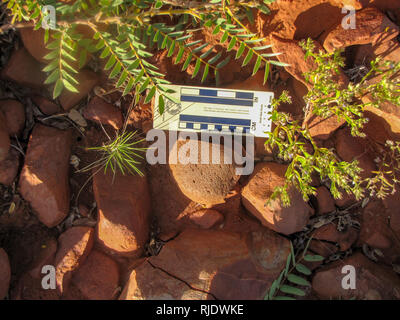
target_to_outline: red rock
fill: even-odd
[[[294,77],[308,87],[312,86],[305,80],[304,73],[309,72],[317,68],[317,65],[312,58],[305,59],[305,53],[298,43],[300,41],[293,40],[283,39],[273,35],[270,37],[272,45],[273,43],[272,49],[274,53],[281,53],[278,57],[277,55],[278,60],[282,62],[289,63],[291,66],[285,67],[286,71],[290,73]],[[322,48],[318,43],[314,41],[314,43],[316,46],[316,51]]]
[[[9,135],[12,136],[19,135],[22,131],[25,125],[25,109],[23,105],[17,100],[8,99],[6,100],[0,100],[0,112],[4,112],[3,113],[6,119]]]
[[[38,61],[44,64],[48,64],[48,60],[44,59],[44,56],[51,52],[47,49],[44,41],[45,35],[45,29],[41,28],[35,30],[31,27],[20,28],[20,33],[22,41],[24,46],[31,55]]]
[[[114,179],[112,173],[109,169],[106,175],[102,171],[93,176],[93,188],[98,210],[98,224],[96,229],[97,241],[106,252],[120,256],[131,257],[138,257],[143,253],[144,245],[147,241],[149,236],[149,228],[150,200],[148,185],[146,177],[142,177],[130,175],[123,175],[117,172]]]
[[[54,265],[54,261],[58,245],[57,240],[53,238],[49,238],[46,242],[42,244],[41,248],[37,255],[34,256],[34,261],[31,263],[30,268],[29,275],[34,278],[38,279],[42,279],[43,275],[41,272],[44,265]]]
[[[365,1],[361,0],[330,0],[330,2],[334,5],[339,6],[337,7],[344,8],[345,6],[349,6],[352,7],[356,10],[362,9],[364,7],[363,2]]]
[[[325,35],[321,37],[324,39],[323,46],[327,52],[333,52],[335,49],[348,47],[354,45],[359,45],[371,43],[374,45],[379,42],[389,41],[397,36],[399,32],[399,27],[392,22],[381,12],[377,9],[372,7],[363,9],[357,12],[356,19],[356,29],[344,29],[341,24],[341,21],[331,29],[326,31]]]
[[[307,126],[312,137],[318,139],[322,140],[326,140],[330,138],[338,128],[342,126],[346,122],[343,120],[338,121],[338,118],[335,116],[331,116],[327,118],[323,118],[314,114],[312,114],[306,121]]]
[[[213,300],[214,298],[209,294],[205,292],[194,290],[192,289],[183,282],[175,278],[170,276],[163,271],[152,266],[149,262],[146,261],[130,272],[131,273],[119,298],[121,300],[147,300],[151,299],[158,300]]]
[[[62,295],[69,285],[74,271],[76,271],[84,262],[92,249],[94,241],[94,231],[92,228],[79,226],[74,226],[62,233],[58,239],[59,246],[55,257],[56,277],[56,282],[57,292]]]
[[[247,184],[242,190],[242,201],[247,210],[260,220],[263,225],[277,232],[285,234],[289,234],[300,231],[305,227],[308,222],[310,216],[313,212],[312,208],[304,201],[300,193],[292,187],[289,191],[292,206],[284,208],[279,198],[271,201],[266,205],[275,188],[284,184],[285,178],[286,166],[279,164],[270,162],[268,163],[261,163],[257,164],[254,171]]]
[[[323,214],[331,212],[335,210],[336,209],[335,204],[335,202],[331,194],[327,188],[323,186],[321,186],[317,188],[317,197],[316,195],[318,206],[318,214]]]
[[[397,40],[393,39],[392,40],[384,42],[385,43],[378,43],[375,47],[374,45],[373,52],[376,57],[377,56],[381,57],[386,60],[397,62],[400,62],[400,44]]]
[[[86,69],[82,69],[75,77],[79,84],[77,87],[78,93],[71,92],[65,89],[64,89],[59,98],[62,107],[67,111],[71,109],[84,98],[88,95],[91,90],[98,84],[99,80],[99,76],[95,73]]]
[[[8,257],[7,253],[3,250],[5,249],[0,248],[0,300],[4,299],[8,293],[10,283],[11,275],[10,263]]]
[[[29,201],[40,221],[50,228],[55,226],[61,222],[67,215],[69,211],[69,183],[68,176],[71,141],[71,132],[57,129],[37,124],[34,128],[29,142],[24,165],[20,176],[19,185],[20,191],[25,200]]]
[[[96,96],[97,97],[92,98],[89,103],[86,107],[83,112],[83,116],[87,119],[95,122],[99,122],[105,125],[109,125],[113,127],[113,128],[117,130],[122,128],[123,124],[123,117],[121,111],[117,108],[111,104],[105,101],[101,98]]]
[[[7,158],[10,148],[10,142],[6,120],[2,112],[0,112],[0,161],[1,161]]]
[[[88,256],[86,260],[83,264],[74,274],[71,282],[84,298],[90,300],[110,300],[115,299],[116,295],[118,292],[117,288],[119,287],[119,272],[117,263],[105,254],[97,250],[93,250]]]
[[[148,258],[148,265],[144,264],[132,271],[130,278],[121,297],[127,299],[154,299],[158,298],[181,299],[210,299],[215,298],[220,300],[231,299],[262,299],[267,289],[283,267],[290,249],[288,240],[266,229],[246,234],[226,232],[213,230],[189,229],[180,234],[177,238],[168,242],[162,249],[159,255]],[[158,272],[164,271],[165,275]]]
[[[322,240],[339,243],[341,251],[346,251],[354,244],[358,237],[358,231],[352,227],[348,227],[347,230],[341,231],[337,230],[337,226],[333,223],[329,223],[319,228],[314,232],[313,237],[314,239]]]
[[[42,278],[36,278],[32,277],[29,273],[25,273],[20,277],[16,286],[11,292],[11,300],[61,300],[56,290],[47,289],[43,289],[42,284]]]
[[[317,272],[313,278],[312,283],[312,288],[320,299],[342,299],[346,300],[351,299],[384,300],[389,299],[400,299],[400,280],[396,274],[389,268],[385,266],[377,264],[369,260],[359,252],[347,258],[333,263]],[[347,290],[342,288],[342,280],[345,275],[341,272],[344,265],[349,265],[354,266],[356,273],[356,289]]]
[[[201,228],[206,229],[212,228],[218,224],[222,223],[222,222],[224,218],[222,214],[216,210],[210,209],[204,209],[195,212],[189,215],[189,218],[193,223]]]
[[[37,89],[43,88],[46,77],[45,73],[41,71],[41,68],[37,61],[27,52],[25,48],[20,48],[12,54],[10,59],[2,71],[2,77],[15,82],[23,86],[31,87]]]
[[[60,113],[62,110],[57,104],[47,99],[42,96],[37,95],[33,95],[31,98],[32,100],[45,115],[52,115],[58,113]]]
[[[299,40],[309,38],[316,39],[323,31],[328,29],[342,19],[341,7],[331,1],[323,0],[305,0],[301,1],[283,0],[278,0],[267,6],[269,6],[273,14],[267,15],[260,14],[257,22],[262,32],[263,36],[267,36],[273,31],[283,38]]]
[[[361,178],[366,178],[372,175],[372,171],[376,171],[376,166],[374,162],[374,158],[371,154],[371,152],[368,147],[368,143],[367,140],[359,137],[355,137],[350,134],[350,129],[347,127],[337,131],[335,137],[335,143],[336,151],[340,158],[344,161],[350,162],[354,160],[358,160],[358,166],[363,169],[360,174]]]
[[[273,34],[270,38],[273,45],[271,50],[275,53],[282,53],[276,57],[279,61],[290,64],[289,66],[285,67],[286,71],[290,73],[294,78],[303,83],[306,87],[311,88],[312,84],[306,80],[304,74],[313,70],[317,69],[317,64],[311,57],[305,58],[305,51],[299,46],[299,41],[295,40],[291,40],[285,39],[280,38]],[[348,79],[341,70],[339,75],[335,73],[333,76],[342,86],[347,85]],[[315,48],[314,52],[324,51],[318,42],[314,41]]]
[[[0,183],[9,186],[13,183],[18,173],[20,156],[18,151],[13,148],[11,148],[6,158],[2,161],[0,161]]]
[[[371,105],[366,105],[365,110],[371,112],[385,120],[384,121],[383,126],[387,131],[391,132],[398,138],[400,135],[400,112],[398,106],[386,101],[379,104],[379,108],[375,107]],[[361,98],[363,103],[369,103],[374,100],[370,95],[366,95]],[[377,81],[371,81],[370,84],[372,84]]]
[[[178,140],[172,147],[169,159],[169,167],[174,178],[179,188],[184,195],[193,201],[208,207],[217,204],[225,202],[225,199],[235,186],[241,175],[236,174],[236,170],[239,166],[234,163],[228,164],[224,164],[224,146],[217,143],[210,143],[204,142],[204,149],[203,142],[199,140],[182,141]],[[191,155],[197,163],[192,163],[184,164],[180,163],[180,155],[182,151],[189,148],[193,149],[197,147],[197,154]],[[209,153],[208,164],[201,164],[202,149],[207,150],[207,144]],[[213,164],[211,154],[219,154],[219,164]],[[175,154],[178,160],[173,163],[172,157]],[[232,147],[232,157],[231,162],[233,162],[233,155],[235,151]]]

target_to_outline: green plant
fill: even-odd
[[[271,118],[275,126],[274,130],[270,133],[265,145],[271,152],[276,146],[278,158],[289,163],[285,175],[285,184],[276,188],[271,196],[269,200],[273,200],[280,196],[283,205],[290,206],[290,198],[288,192],[289,188],[293,186],[300,191],[305,201],[308,201],[309,196],[316,193],[316,188],[311,185],[313,175],[317,175],[321,180],[330,182],[330,191],[335,198],[340,198],[341,194],[340,189],[346,192],[355,194],[358,199],[362,196],[361,179],[359,176],[361,169],[357,166],[358,162],[355,160],[349,163],[338,159],[332,150],[317,145],[311,136],[307,128],[303,128],[297,121],[291,121],[289,115],[285,113],[277,111],[279,104],[283,102],[290,102],[290,98],[285,90],[280,97],[274,100]]]
[[[64,88],[70,91],[76,91],[77,82],[75,75],[91,55],[96,54],[105,61],[105,69],[110,71],[109,78],[113,79],[115,86],[125,95],[135,90],[135,103],[139,101],[140,95],[146,91],[145,102],[149,102],[158,90],[160,94],[159,108],[162,113],[166,99],[170,99],[169,92],[163,85],[169,83],[150,60],[155,50],[167,50],[167,57],[175,57],[174,64],[183,63],[182,70],[186,70],[190,64],[194,65],[192,77],[200,76],[202,69],[201,82],[205,80],[211,71],[217,82],[220,70],[228,63],[231,56],[228,51],[234,50],[236,60],[245,55],[242,65],[245,66],[254,60],[253,75],[264,65],[265,69],[264,83],[267,79],[271,63],[280,66],[287,65],[270,59],[278,54],[268,53],[269,45],[265,43],[265,39],[249,31],[242,21],[246,17],[250,22],[254,21],[253,14],[254,9],[269,13],[267,5],[275,0],[253,1],[215,0],[198,2],[177,0],[77,0],[70,4],[52,0],[4,0],[13,14],[13,21],[25,21],[34,25],[36,29],[40,28],[44,15],[41,9],[43,5],[54,5],[57,15],[56,30],[46,31],[44,40],[51,51],[45,58],[50,61],[44,69],[49,74],[45,83],[54,84],[53,97],[58,97]],[[225,56],[221,46],[212,45],[202,40],[192,40],[202,30],[208,30],[223,43],[227,42]],[[94,35],[88,39],[81,30],[83,26]],[[165,23],[165,17],[171,17],[169,21]]]
[[[277,111],[278,104],[291,101],[286,92],[273,103],[273,109],[271,117],[275,127],[266,142],[266,148],[272,151],[274,147],[277,148],[277,158],[289,164],[285,176],[285,184],[276,188],[269,200],[280,197],[285,206],[290,205],[289,188],[294,186],[300,191],[305,201],[309,201],[309,196],[316,193],[316,188],[311,185],[313,176],[317,176],[321,181],[330,186],[330,190],[334,198],[341,198],[341,191],[352,194],[359,200],[366,195],[375,196],[382,198],[395,191],[400,171],[400,151],[398,142],[386,145],[383,159],[379,159],[379,170],[375,171],[371,178],[361,179],[360,174],[361,170],[356,160],[351,162],[341,161],[335,154],[335,150],[322,147],[316,144],[309,131],[305,121],[302,125],[297,121],[292,121],[288,114]],[[305,51],[305,58],[312,58],[316,64],[316,69],[305,74],[305,79],[312,85],[304,99],[307,105],[305,119],[309,111],[323,118],[335,115],[339,120],[343,120],[350,128],[353,135],[363,137],[362,127],[369,120],[362,114],[367,106],[379,107],[380,103],[389,102],[400,106],[400,64],[382,60],[378,58],[371,62],[371,66],[357,83],[347,83],[338,81],[339,69],[345,65],[340,50],[333,53],[315,52],[315,46],[311,39],[300,43]],[[362,98],[367,95],[371,97],[368,102],[361,102]]]
[[[285,267],[280,274],[278,278],[274,280],[266,294],[264,300],[294,300],[296,299],[290,296],[277,295],[279,292],[295,296],[305,296],[305,291],[297,286],[305,287],[309,287],[310,283],[304,277],[311,275],[311,270],[301,263],[302,261],[315,262],[324,260],[323,256],[307,254],[309,245],[312,238],[309,239],[303,251],[297,256],[294,251],[292,243],[290,243],[291,251],[287,258]]]
[[[100,153],[101,157],[97,160],[79,171],[83,172],[90,171],[97,168],[104,168],[105,174],[109,168],[110,168],[114,175],[116,174],[118,169],[124,176],[126,173],[144,175],[142,171],[137,167],[141,162],[135,159],[144,159],[138,152],[144,152],[148,149],[136,146],[141,143],[146,139],[135,140],[136,132],[125,132],[121,134],[117,133],[115,139],[109,141],[101,146],[88,148],[89,151],[95,151]]]
[[[361,78],[357,83],[349,82],[347,85],[344,80],[340,82],[340,76],[341,68],[344,67],[344,58],[341,56],[342,50],[337,50],[332,53],[328,53],[321,51],[315,53],[315,46],[312,40],[308,39],[307,41],[301,41],[300,44],[305,52],[305,58],[312,58],[318,67],[304,75],[306,80],[313,85],[304,98],[309,109],[312,113],[325,118],[336,114],[338,121],[344,120],[351,129],[352,135],[364,137],[365,135],[361,130],[363,126],[368,120],[362,115],[367,106],[372,106],[379,108],[380,104],[387,102],[400,106],[400,62],[396,63],[389,61],[384,61],[379,57],[372,61],[369,69]],[[370,102],[364,102],[360,100],[367,95],[371,96]]]

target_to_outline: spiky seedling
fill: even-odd
[[[89,151],[95,151],[101,154],[100,158],[86,167],[80,170],[83,172],[98,168],[104,168],[105,174],[109,168],[115,176],[118,169],[124,176],[126,173],[133,174],[138,174],[143,177],[144,173],[138,167],[141,163],[138,159],[143,159],[143,157],[138,153],[147,151],[147,148],[140,147],[136,146],[146,139],[141,139],[139,140],[135,139],[136,132],[125,132],[121,134],[117,134],[116,138],[101,146],[88,148]]]

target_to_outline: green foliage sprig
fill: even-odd
[[[339,121],[344,120],[351,129],[352,135],[357,136],[364,137],[365,135],[361,130],[363,126],[368,120],[363,116],[363,112],[367,106],[373,106],[379,108],[380,104],[388,102],[400,106],[400,79],[399,75],[400,67],[400,62],[396,63],[389,61],[384,61],[379,57],[371,62],[369,70],[361,79],[358,83],[340,81],[341,68],[344,67],[344,58],[341,56],[342,50],[337,50],[332,53],[328,53],[321,51],[315,53],[315,46],[312,40],[308,39],[307,41],[301,41],[300,44],[305,52],[305,58],[312,58],[315,62],[317,66],[315,69],[305,74],[305,79],[313,85],[304,98],[312,113],[325,118],[336,115]],[[372,96],[370,102],[361,102],[361,98],[368,95]],[[371,81],[374,77],[376,81]]]
[[[296,300],[293,296],[298,297],[305,296],[305,292],[302,287],[310,287],[310,282],[305,278],[312,273],[310,269],[300,262],[304,261],[317,262],[324,260],[323,256],[307,254],[309,245],[312,238],[310,238],[307,243],[303,251],[297,256],[294,251],[292,243],[290,243],[291,251],[287,258],[285,267],[280,274],[278,278],[274,280],[265,296],[264,300]],[[276,295],[280,292],[287,295]]]
[[[278,157],[289,164],[285,174],[285,184],[276,188],[271,196],[269,200],[273,200],[280,196],[284,206],[290,206],[290,199],[288,191],[291,187],[297,188],[301,193],[305,201],[309,201],[309,195],[316,195],[316,188],[311,185],[313,175],[317,175],[322,181],[330,181],[330,191],[335,198],[340,198],[342,195],[340,189],[348,193],[352,193],[359,199],[362,195],[362,189],[360,185],[362,181],[359,174],[361,170],[358,166],[358,162],[355,160],[351,162],[340,161],[331,149],[320,147],[315,143],[307,128],[303,128],[297,121],[291,121],[289,115],[285,113],[277,111],[279,104],[283,102],[288,102],[292,101],[285,90],[280,97],[273,102],[273,108],[271,118],[275,126],[274,130],[269,133],[269,137],[265,143],[267,148],[271,151],[276,147]]]
[[[190,64],[194,64],[192,78],[201,74],[201,82],[205,81],[211,72],[218,82],[220,69],[229,62],[230,54],[226,53],[234,49],[236,60],[245,55],[242,65],[245,66],[254,60],[253,75],[264,65],[266,82],[271,64],[282,66],[286,64],[270,59],[278,55],[266,52],[270,47],[265,40],[247,29],[242,21],[246,18],[250,21],[254,21],[253,10],[259,10],[265,13],[269,13],[268,5],[274,0],[254,1],[215,0],[198,2],[175,0],[78,0],[71,4],[58,2],[54,0],[4,0],[13,14],[13,21],[24,21],[34,24],[36,29],[40,27],[43,16],[41,9],[44,5],[54,5],[57,16],[56,30],[46,31],[45,40],[53,39],[46,47],[51,51],[47,56],[49,63],[44,70],[49,73],[46,83],[54,83],[53,97],[57,98],[64,88],[75,93],[77,86],[76,74],[92,54],[97,54],[101,59],[105,59],[105,69],[109,71],[109,77],[121,91],[124,96],[134,91],[136,104],[139,100],[141,95],[145,93],[145,102],[149,102],[158,91],[160,97],[159,106],[163,106],[166,99],[171,99],[169,92],[163,85],[169,83],[158,69],[150,60],[155,50],[167,50],[167,57],[175,57],[174,64],[183,63],[182,70],[186,71]],[[229,41],[226,49],[211,45],[203,40],[192,40],[193,35],[205,28],[209,30],[223,43]],[[94,36],[87,39],[81,31],[82,26],[91,30]],[[171,17],[170,23],[163,22],[163,17]]]

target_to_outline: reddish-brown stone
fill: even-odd
[[[38,89],[42,88],[46,77],[45,73],[41,71],[41,68],[38,62],[27,52],[25,48],[21,48],[14,52],[4,68],[2,72],[2,77],[15,82],[23,86],[26,86]]]
[[[21,194],[25,200],[29,201],[40,221],[49,227],[53,227],[60,223],[67,215],[69,211],[69,183],[68,176],[71,141],[71,132],[57,129],[37,124],[34,128],[30,139],[23,169],[20,176],[19,185]]]
[[[8,257],[7,253],[3,250],[5,249],[0,248],[0,300],[4,299],[8,293],[10,283],[11,275],[10,263]]]
[[[188,229],[164,246],[159,255],[151,257],[148,262],[133,270],[121,298],[130,299],[214,299],[262,299],[269,286],[284,266],[289,250],[289,241],[267,229],[246,234],[226,232],[214,230]],[[167,273],[163,275],[160,270]]]
[[[58,239],[59,246],[55,257],[56,277],[56,284],[57,292],[62,295],[69,285],[74,271],[76,271],[84,262],[92,249],[94,241],[94,230],[88,227],[76,226],[77,227],[72,227],[60,235]]]
[[[318,214],[323,214],[331,212],[335,210],[336,209],[335,204],[335,202],[331,194],[327,188],[323,186],[321,186],[317,188],[317,197],[316,195],[318,206]]]
[[[102,170],[94,175],[93,182],[94,193],[98,208],[98,224],[96,229],[97,241],[102,248],[109,253],[121,256],[134,257],[141,255],[149,236],[149,228],[150,200],[147,179],[136,175],[123,175],[117,171],[114,178],[112,173],[109,169],[105,175]]]
[[[360,299],[373,300],[400,299],[400,278],[391,269],[385,266],[374,263],[360,253],[357,253],[347,258],[333,263],[317,272],[313,278],[312,283],[312,288],[320,299]],[[342,287],[342,280],[346,274],[342,274],[342,269],[345,265],[349,265],[355,267],[356,284],[356,288],[350,290]]]
[[[82,69],[75,77],[79,84],[76,88],[78,92],[77,93],[69,91],[64,89],[59,98],[61,106],[67,111],[71,109],[89,94],[89,93],[98,83],[100,79],[98,75],[92,71],[87,69]]]
[[[4,116],[2,112],[0,112],[0,161],[1,161],[7,158],[10,148],[10,142],[7,124]]]
[[[49,100],[42,96],[38,95],[33,95],[31,98],[32,100],[45,115],[52,115],[58,113],[59,113],[63,110],[57,104]]]
[[[262,224],[275,231],[285,234],[289,234],[300,231],[306,226],[310,216],[313,212],[312,208],[304,201],[300,193],[292,187],[289,192],[291,204],[288,208],[283,206],[280,199],[269,200],[276,187],[283,186],[285,181],[286,166],[279,164],[270,162],[268,163],[261,163],[257,164],[254,171],[247,184],[242,191],[242,201],[247,210],[260,220]]]
[[[14,181],[18,173],[20,155],[18,151],[13,148],[11,148],[5,160],[0,161],[0,183],[8,186],[12,184]]]
[[[25,109],[23,105],[17,100],[8,99],[6,100],[0,100],[0,112],[4,112],[3,113],[6,119],[8,130],[10,136],[18,136],[22,131],[25,125]]]
[[[195,212],[189,215],[189,219],[197,226],[201,228],[208,229],[213,227],[222,222],[224,218],[222,214],[216,210],[210,209],[204,209]]]
[[[343,48],[354,45],[359,45],[372,43],[374,45],[380,42],[380,43],[391,40],[397,36],[399,32],[399,27],[394,24],[389,18],[376,8],[371,7],[363,9],[357,12],[356,19],[356,29],[344,29],[342,26],[341,21],[331,29],[325,32],[325,35],[322,36],[323,40],[323,46],[329,53],[339,48]]]
[[[111,300],[115,298],[118,291],[117,289],[119,285],[119,272],[117,263],[105,254],[97,250],[93,250],[88,256],[86,260],[83,264],[74,274],[71,282],[76,289],[78,289],[81,295],[84,299],[93,300]]]
[[[105,101],[101,98],[96,96],[97,97],[92,98],[89,103],[85,108],[83,112],[83,116],[87,119],[95,122],[99,122],[105,125],[109,125],[113,127],[113,128],[117,130],[122,128],[123,124],[123,117],[121,111],[117,108],[111,104]]]

